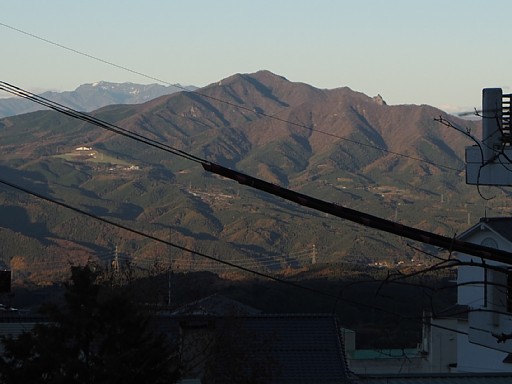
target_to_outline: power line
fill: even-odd
[[[312,288],[308,287],[289,281],[277,278],[273,276],[244,267],[189,248],[182,246],[130,227],[101,217],[78,208],[64,202],[53,199],[15,184],[2,179],[0,179],[0,184],[5,185],[48,202],[62,207],[106,224],[114,226],[137,235],[181,250],[224,265],[232,267],[251,274],[281,283],[293,286],[305,290],[333,298],[337,296]]]
[[[98,216],[75,207],[63,202],[55,200],[46,196],[2,179],[0,179],[0,183],[7,186],[53,204],[60,206],[82,215],[89,217],[93,219],[157,242],[164,244],[201,257],[260,277],[306,291],[349,303],[357,306],[364,307],[376,310],[410,321],[418,322],[418,318],[411,318],[384,308],[377,307],[371,304],[367,304],[344,298],[334,294],[299,284],[295,282],[286,280],[223,260],[185,247],[129,227]]]
[[[150,76],[141,72],[117,64],[83,52],[53,41],[34,34],[6,24],[1,22],[0,21],[0,25],[7,28],[44,42],[55,46],[69,51],[76,54],[89,58],[103,63],[126,71],[167,85],[171,85],[176,87],[180,89],[187,90],[186,88],[179,85],[173,84],[158,78]]]
[[[510,262],[512,253],[505,251],[463,241],[456,238],[451,238],[405,225],[389,220],[384,219],[339,205],[318,199],[293,191],[237,171],[210,162],[202,164],[203,168],[207,171],[230,179],[253,188],[315,210],[330,214],[369,227],[424,243],[437,246],[449,251],[456,251],[486,259],[506,263]]]
[[[152,146],[165,151],[202,164],[204,168],[207,167],[211,164],[206,160],[169,146],[130,131],[113,124],[107,122],[83,112],[79,112],[73,109],[51,101],[41,96],[36,95],[28,91],[5,82],[0,82],[0,89],[4,89],[6,91],[40,104],[71,117],[81,120],[138,141]]]
[[[166,85],[173,86],[183,91],[197,95],[238,109],[247,111],[255,114],[300,128],[315,132],[351,143],[376,150],[396,156],[432,165],[449,170],[460,172],[463,170],[424,159],[394,151],[368,143],[364,143],[328,132],[306,125],[295,122],[273,115],[264,112],[260,109],[256,108],[252,108],[225,100],[196,90],[191,90],[178,84],[173,84],[166,81],[129,68],[78,50],[28,32],[0,22],[0,26],[7,28],[31,37],[74,53],[126,71]]]
[[[231,179],[252,187],[314,209],[353,221],[357,223],[425,243],[440,246],[445,249],[460,251],[487,259],[499,261],[510,259],[510,253],[460,241],[404,225],[367,214],[338,205],[313,198],[230,169],[158,142],[88,115],[60,105],[5,82],[0,82],[0,88],[12,93],[18,94],[22,97],[44,104],[57,111],[67,115],[99,126],[103,128],[180,156],[201,164],[205,170]]]
[[[267,274],[255,271],[251,269],[204,254],[175,244],[131,228],[100,217],[71,206],[65,203],[56,201],[52,199],[37,193],[31,191],[4,180],[0,180],[1,183],[39,198],[61,206],[103,222],[120,228],[150,239],[166,244],[191,253],[225,265],[263,277],[279,282],[281,282],[304,289],[334,298],[339,299],[339,296],[333,295],[291,282],[277,278]],[[383,309],[372,306],[372,308],[381,310]],[[357,305],[361,305],[361,303],[354,302]],[[279,188],[281,187],[273,186],[273,188]],[[394,315],[397,314],[390,312]],[[484,247],[486,251],[488,249]]]
[[[75,207],[63,202],[55,200],[41,194],[7,181],[0,178],[0,184],[1,184],[48,202],[70,210],[74,212],[104,223],[132,233],[151,240],[164,244],[218,263],[227,266],[279,283],[286,285],[316,294],[348,303],[357,306],[377,310],[381,312],[404,320],[422,324],[425,322],[423,318],[420,320],[416,317],[405,316],[387,309],[341,297],[334,294],[286,280],[261,272],[226,261],[201,252],[196,251],[160,238],[98,216]]]
[[[95,215],[72,206],[66,203],[55,200],[17,185],[4,180],[0,179],[0,183],[33,196],[37,197],[48,202],[58,205],[83,215],[141,236],[190,253],[210,260],[228,267],[234,268],[258,276],[277,282],[289,285],[298,288],[309,291],[313,293],[337,299],[352,304],[378,310],[385,313],[412,321],[417,321],[417,319],[412,319],[388,310],[371,305],[362,303],[344,298],[340,298],[339,295],[335,295],[312,288],[301,285],[297,283],[281,279],[266,273],[259,272],[249,268],[223,260],[217,258],[170,242],[157,237],[101,217]]]
[[[304,289],[313,290],[309,288],[248,269],[177,245],[144,233],[102,218],[96,216],[70,206],[44,197],[2,180],[0,180],[0,183],[4,184],[37,197],[62,206],[77,212],[118,227],[151,239],[209,259],[213,261],[276,281],[288,284]],[[402,157],[434,165],[440,167],[452,170],[459,171],[458,169],[451,167],[442,165],[422,159],[392,151],[369,144],[359,142],[326,132],[301,124],[264,113],[260,111],[197,92],[193,92],[201,96],[206,97],[231,106],[252,112],[259,115],[302,128],[320,133],[359,145],[368,147]],[[173,85],[190,93],[190,90],[181,87],[130,69],[76,50],[37,36],[7,25],[3,23],[0,23],[3,26],[76,53],[102,62],[165,84]],[[124,133],[113,131],[114,132],[162,149],[167,146],[157,142],[151,143],[152,140],[146,138],[142,139],[143,136],[135,134],[131,136]],[[92,123],[86,114],[87,118],[76,115],[74,116],[62,110],[58,112]],[[186,157],[190,160],[197,161],[203,163],[204,159]],[[184,157],[181,151],[176,152],[168,151],[172,153]],[[324,292],[314,290],[316,293],[327,294]],[[109,127],[103,127],[107,129],[114,127],[108,123]],[[97,125],[98,122],[93,122]]]
[[[123,128],[116,125],[97,118],[83,112],[77,111],[71,108],[50,100],[3,81],[0,81],[0,89],[11,94],[24,98],[73,118],[98,126],[107,130],[129,138],[134,140],[154,147],[195,162],[202,163],[207,161],[184,151],[171,146],[149,138],[145,136]]]

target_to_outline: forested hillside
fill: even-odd
[[[178,245],[173,248],[3,185],[0,190],[0,254],[3,261],[11,265],[19,281],[51,282],[67,270],[69,264],[93,260],[108,264],[116,257],[141,271],[169,267],[177,271],[206,270],[233,275],[237,270],[185,250],[190,249],[248,268],[271,273],[301,271],[310,267],[312,262],[327,266],[342,262],[364,265],[378,261],[390,263],[414,263],[411,259],[428,258],[403,239],[307,209],[206,172],[198,163],[51,110],[0,119],[1,178],[88,213]],[[509,212],[510,193],[500,189],[479,191],[497,197],[485,202],[475,187],[465,185],[464,147],[473,144],[466,136],[433,120],[441,116],[478,134],[479,122],[461,120],[427,105],[387,105],[382,97],[370,97],[347,88],[324,90],[301,83],[293,83],[266,70],[251,74],[237,74],[193,92],[179,92],[136,105],[116,105],[93,111],[92,116],[184,152],[312,196],[450,237],[461,232],[486,212],[496,216]]]

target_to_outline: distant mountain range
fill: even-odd
[[[509,192],[498,190],[495,200],[484,202],[475,187],[465,185],[464,166],[464,147],[472,144],[462,133],[437,123],[434,118],[442,116],[476,133],[479,129],[479,122],[460,120],[428,105],[387,105],[381,96],[371,97],[345,87],[330,90],[318,89],[303,83],[294,83],[267,70],[249,74],[237,74],[192,92],[177,92],[139,104],[107,106],[92,112],[94,116],[177,149],[306,194],[378,216],[449,236],[461,232],[486,212],[508,209]],[[313,262],[332,268],[343,262],[363,265],[376,261],[411,263],[423,255],[402,239],[289,203],[206,172],[197,163],[52,111],[42,111],[0,120],[1,176],[26,188],[168,241],[247,267],[269,272],[309,268]],[[201,269],[232,273],[233,269],[182,250],[168,247],[4,187],[0,188],[0,256],[19,271],[18,276],[40,282],[58,277],[73,261],[112,259],[115,247],[123,259],[146,268],[167,268],[171,259],[173,269],[181,271]]]
[[[94,83],[81,85],[73,91],[59,92],[43,92],[41,96],[69,107],[84,112],[89,112],[108,105],[119,104],[137,104],[145,102],[161,96],[184,90],[194,90],[198,87],[190,86],[184,87],[180,85],[175,85],[165,86],[157,84],[150,84],[146,85],[131,83],[114,83],[101,81]],[[0,100],[0,118],[31,112],[43,109],[43,107],[28,100],[17,98],[5,98]]]

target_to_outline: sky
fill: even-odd
[[[303,82],[319,88],[333,89],[346,86],[370,96],[381,95],[388,104],[428,104],[452,113],[480,109],[482,88],[499,87],[506,93],[511,92],[512,34],[512,1],[508,0],[266,0],[72,0],[2,0],[0,6],[1,80],[34,92],[72,90],[82,84],[98,81],[148,83],[161,82],[202,87],[237,73],[252,73],[265,68],[294,82]]]

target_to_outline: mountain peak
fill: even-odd
[[[387,104],[383,98],[379,93],[378,95],[373,97],[373,100],[379,105],[387,105]]]
[[[427,106],[387,105],[381,95],[373,97],[343,87],[325,91],[304,83],[292,82],[269,71],[237,74],[203,88],[199,92],[181,92],[140,106],[106,106],[100,115],[129,131],[139,132],[187,153],[327,201],[417,225],[421,229],[451,233],[464,227],[469,211],[458,202],[474,201],[465,188],[464,177],[454,169],[464,169],[464,148],[470,139],[462,140],[458,130],[444,130],[434,119],[443,112]],[[82,121],[66,121],[65,125],[57,113],[40,113],[0,121],[10,129],[0,129],[3,172],[35,188],[43,185],[64,200],[79,201],[90,210],[128,221],[131,226],[161,234],[164,228],[171,228],[178,243],[213,253],[222,251],[228,258],[253,261],[266,252],[271,259],[282,260],[280,255],[293,255],[311,244],[321,244],[325,262],[338,262],[348,256],[348,260],[371,260],[373,258],[396,258],[396,247],[366,231],[347,231],[340,227],[339,221],[292,207],[289,203],[269,209],[270,200],[257,192],[205,173],[196,164],[96,127],[85,126]],[[0,210],[0,239],[6,239],[8,233],[13,244],[35,232],[41,238],[26,257],[28,261],[74,252],[77,246],[89,248],[90,254],[108,251],[102,226],[88,226],[86,219],[49,217],[44,224],[39,220],[45,207],[25,203],[20,208],[11,206],[8,196],[0,195],[7,204]],[[139,260],[153,260],[157,249],[146,242],[122,241],[121,248],[133,250]],[[112,94],[97,88],[110,83],[99,82],[82,96],[97,100]],[[16,246],[4,246],[1,260],[10,260],[18,255]],[[283,256],[283,265],[301,265],[301,260]],[[95,148],[89,154],[74,149],[83,146]],[[476,128],[476,123],[464,122],[465,127]],[[181,261],[189,260],[188,255],[177,256]],[[76,232],[77,224],[86,229]],[[48,238],[57,245],[48,246]],[[58,215],[56,209],[47,214]]]
[[[210,84],[210,86],[220,86],[235,83],[239,81],[255,80],[261,83],[270,84],[268,83],[285,82],[290,83],[285,77],[275,74],[270,71],[266,70],[262,70],[252,73],[237,73],[227,77],[215,83]]]
[[[143,103],[161,96],[170,94],[184,90],[193,90],[197,89],[196,87],[175,85],[166,86],[154,83],[152,84],[138,84],[129,82],[121,83],[117,83],[105,81],[96,81],[98,82],[82,84],[73,91],[57,92],[46,92],[41,95],[53,101],[81,111],[89,112],[108,105],[119,104],[136,104]],[[17,98],[6,98],[0,100],[0,118],[26,113],[33,112],[45,108],[30,101]]]

